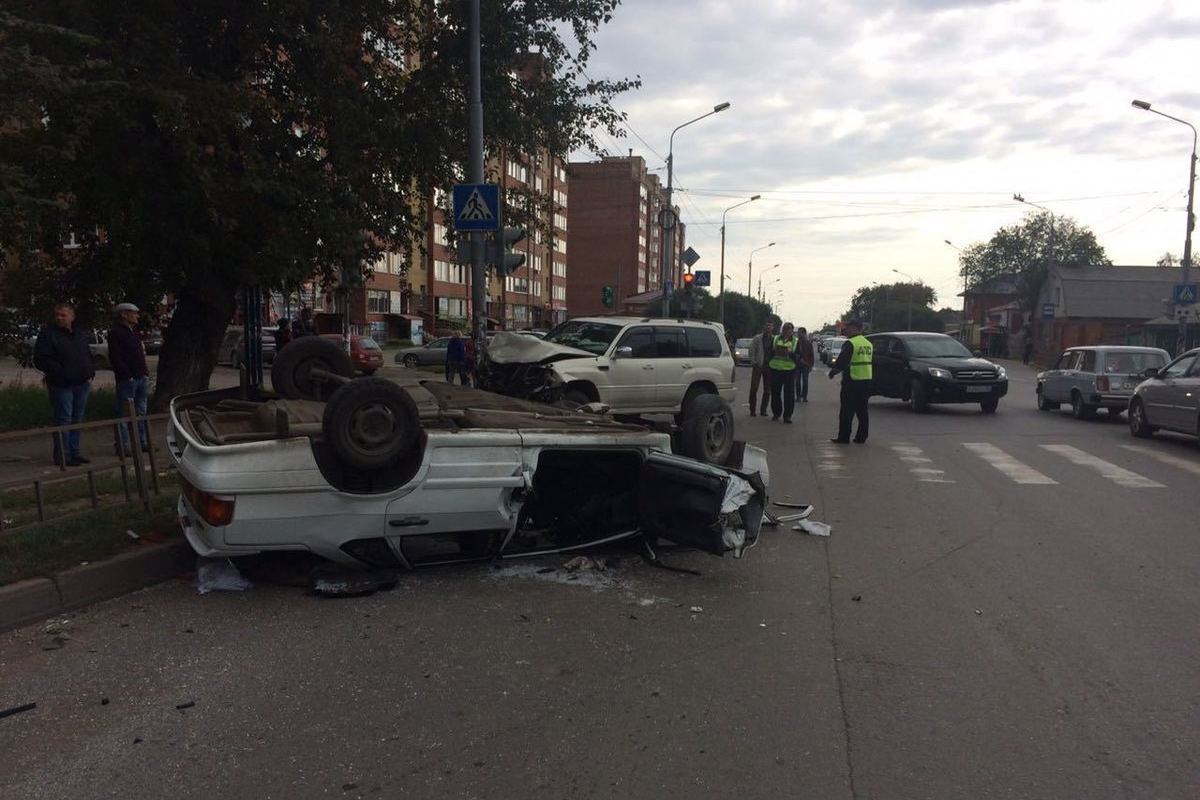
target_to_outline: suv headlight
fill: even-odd
[[[998,379],[1007,379],[1007,374],[1006,369],[1002,366],[997,366],[997,375]]]
[[[952,373],[948,370],[936,367],[930,367],[928,371],[930,376],[939,379],[952,379]]]

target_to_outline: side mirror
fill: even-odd
[[[972,351],[973,356],[977,358],[982,358],[983,354],[981,350],[975,349],[977,350]]]
[[[633,348],[630,346],[619,346],[614,353],[614,358],[631,358],[633,355]]]
[[[1159,372],[1158,368],[1151,367],[1147,368],[1143,374],[1145,378],[1155,378],[1159,376]]]

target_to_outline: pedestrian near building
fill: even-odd
[[[133,401],[136,416],[144,417],[147,412],[149,383],[147,367],[143,344],[137,331],[140,311],[136,305],[126,302],[113,307],[118,320],[108,334],[108,361],[114,373],[116,389],[116,418],[129,415],[129,400]],[[131,432],[128,424],[118,425],[118,438],[114,446],[126,455],[131,451],[129,443]],[[138,434],[142,450],[148,450],[150,446],[145,420],[138,422]]]
[[[809,376],[815,362],[813,345],[805,328],[801,327],[797,332],[797,346],[795,357],[797,366],[796,373],[796,387],[795,392],[797,402],[808,403]]]
[[[762,332],[751,340],[750,356],[752,373],[749,398],[750,412],[751,416],[756,416],[756,408],[758,413],[765,416],[770,397],[770,373],[767,364],[770,358],[774,336],[774,327],[773,320],[767,319],[764,323]],[[761,381],[762,387],[761,406],[758,402],[758,393]]]
[[[308,307],[302,307],[298,318],[292,326],[293,337],[298,338],[304,336],[313,336],[317,335],[317,329],[313,317],[312,309]]]
[[[69,303],[59,303],[54,310],[54,324],[43,327],[38,336],[34,351],[34,364],[43,374],[48,390],[55,425],[59,426],[82,422],[84,416],[91,381],[95,373],[86,335],[76,324],[75,308]],[[81,455],[81,436],[77,429],[53,438],[53,456],[55,464],[73,466],[89,463],[89,459]],[[65,453],[62,446],[65,439]]]
[[[275,345],[275,351],[277,355],[288,343],[294,340],[295,336],[291,326],[291,321],[286,318],[280,318],[278,322],[276,329],[273,334]]]
[[[842,444],[849,443],[853,419],[857,417],[858,423],[854,443],[866,443],[869,432],[868,404],[871,391],[873,351],[873,345],[862,333],[862,323],[858,320],[851,320],[845,325],[848,338],[828,373],[831,380],[840,372],[842,379],[840,397],[839,422],[838,436],[832,442]]]
[[[1029,331],[1027,330],[1024,336],[1023,345],[1023,363],[1027,365],[1029,362],[1034,349],[1034,344],[1033,339]]]
[[[773,339],[772,354],[768,364],[770,371],[772,421],[778,420],[782,414],[785,423],[791,423],[795,402],[795,376],[796,364],[794,356],[798,343],[791,323],[784,323],[781,334]]]
[[[454,383],[454,377],[458,376],[462,385],[467,385],[468,379],[466,368],[466,351],[465,344],[459,332],[455,331],[448,343],[445,370],[445,378],[447,383]]]

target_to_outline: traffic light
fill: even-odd
[[[615,292],[612,286],[606,285],[602,287],[602,304],[607,308],[613,308],[615,305]]]
[[[515,227],[504,227],[487,239],[485,262],[494,266],[498,276],[505,277],[512,274],[525,263],[526,258],[525,254],[510,252],[513,246],[526,238],[527,234],[525,228]]]
[[[683,275],[684,291],[690,291],[694,284],[695,279],[695,275],[689,272]]]
[[[695,276],[692,272],[682,274],[683,291],[679,301],[680,303],[680,308],[683,317],[688,317],[690,314],[695,312],[695,295],[693,291]]]

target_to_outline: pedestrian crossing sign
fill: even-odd
[[[484,231],[499,230],[501,226],[501,217],[499,203],[499,187],[495,184],[462,184],[453,186],[453,217],[455,229],[461,231],[483,230]]]
[[[1178,284],[1174,286],[1174,305],[1189,305],[1196,304],[1198,299],[1198,285],[1194,283]]]

